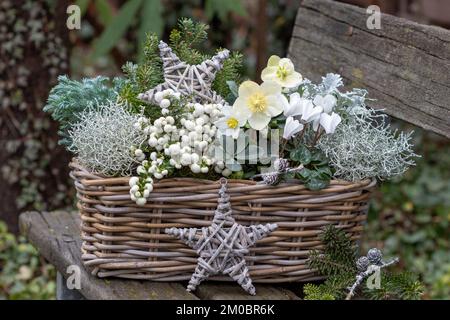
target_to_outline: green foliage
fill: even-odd
[[[303,290],[305,295],[304,299],[307,300],[335,300],[335,298],[333,294],[327,291],[327,287],[323,285],[316,285],[309,283],[304,286]]]
[[[164,81],[162,61],[159,55],[159,39],[157,34],[153,33],[148,33],[143,48],[143,57],[141,62],[137,64],[129,62],[125,64],[122,68],[127,80],[119,95],[121,100],[126,101],[130,106],[132,111],[136,113],[143,112],[152,119],[154,114],[159,107],[149,105],[145,103],[137,98],[138,94],[146,91],[156,86]],[[208,27],[206,24],[194,22],[186,17],[179,20],[178,28],[171,31],[169,43],[172,49],[177,54],[179,58],[189,64],[199,64],[212,56],[202,52],[198,49],[202,47],[207,38],[207,33]],[[223,67],[217,74],[213,84],[213,89],[217,91],[220,95],[226,98],[230,95],[231,91],[227,82],[234,82],[237,86],[241,81],[241,73],[243,58],[240,53],[234,52],[224,63]]]
[[[81,81],[72,80],[65,76],[58,76],[58,83],[50,92],[44,111],[50,113],[53,119],[59,122],[59,134],[62,138],[58,143],[68,146],[71,142],[68,132],[73,125],[78,122],[79,115],[85,110],[89,108],[97,108],[102,105],[107,104],[111,101],[115,101],[117,96],[117,91],[121,84],[120,79],[115,79],[111,86],[109,79],[105,77],[98,77],[90,79],[84,79]]]
[[[328,186],[331,178],[333,174],[329,166],[328,161],[322,151],[314,147],[310,148],[303,144],[301,144],[290,150],[290,159],[294,162],[295,166],[302,164],[304,169],[296,173],[295,177],[303,182],[308,189],[313,190],[320,190]]]
[[[139,9],[143,1],[144,0],[130,0],[125,3],[115,17],[111,19],[111,22],[109,23],[100,37],[94,44],[94,57],[99,57],[109,52],[123,36],[129,27],[134,21],[135,16]]]
[[[219,16],[220,20],[225,21],[227,17],[228,13],[235,13],[243,17],[247,16],[247,13],[243,5],[241,0],[229,0],[225,1],[221,0],[206,0],[205,5],[205,14],[210,21],[215,15]]]
[[[384,243],[383,252],[388,255],[398,255],[411,272],[419,274],[426,288],[424,297],[435,299],[450,299],[450,240],[448,236],[448,232],[450,225],[450,170],[450,144],[445,138],[441,138],[419,130],[416,135],[415,145],[419,148],[418,152],[424,156],[417,161],[417,166],[409,170],[402,178],[383,183],[376,194],[370,208],[368,225],[365,242],[368,246],[378,243]],[[398,269],[403,268],[399,264]]]
[[[423,292],[424,288],[421,282],[417,280],[417,276],[409,272],[402,272],[397,274],[393,274],[388,272],[383,272],[381,275],[381,279],[382,287],[379,289],[369,289],[365,287],[363,289],[364,295],[371,299],[376,300],[398,299],[407,300],[416,300],[420,299]]]
[[[350,239],[343,230],[337,228],[332,225],[328,225],[321,235],[321,240],[324,244],[325,247],[323,252],[315,250],[310,253],[309,262],[310,267],[318,270],[320,274],[327,275],[337,275],[346,273],[355,274],[356,272],[356,251]]]
[[[188,18],[181,18],[179,22],[179,28],[171,31],[170,36],[170,46],[181,60],[189,64],[193,65],[201,63],[203,60],[208,59],[209,56],[196,49],[208,39],[207,33],[209,26],[203,23],[197,23]]]
[[[198,64],[205,60],[210,58],[211,56],[200,51],[199,49],[204,43],[208,39],[207,32],[209,28],[207,24],[193,22],[191,19],[185,18],[181,18],[179,24],[179,28],[172,31],[170,35],[170,45],[181,60],[185,61],[189,64]],[[222,69],[217,74],[213,84],[213,89],[226,99],[228,98],[231,92],[228,82],[234,82],[237,86],[242,81],[241,77],[243,61],[243,55],[237,52],[233,52],[229,58],[225,61]]]
[[[324,244],[323,252],[315,250],[310,253],[309,262],[309,267],[318,270],[319,274],[326,276],[327,278],[325,282],[321,284],[309,284],[304,286],[305,299],[310,300],[319,300],[342,299],[345,297],[348,289],[354,282],[356,278],[357,272],[356,266],[357,252],[350,239],[342,230],[331,225],[326,227],[321,235],[321,239]],[[404,272],[396,274],[392,274],[383,269],[380,289],[373,289],[363,288],[361,298],[376,299],[402,299],[406,300],[417,299],[421,297],[423,290],[423,286],[412,273]]]
[[[230,59],[225,60],[223,67],[217,74],[212,86],[215,91],[219,93],[222,97],[228,101],[230,101],[230,96],[236,95],[237,97],[237,92],[231,92],[236,89],[230,87],[230,82],[235,84],[237,88],[242,81],[242,77],[243,55],[238,52],[233,52],[229,58]]]
[[[144,49],[147,36],[148,33],[151,33],[157,36],[161,36],[163,32],[164,28],[164,21],[162,15],[163,10],[163,6],[160,0],[145,0],[141,12],[141,23],[138,32],[138,40],[140,45],[139,50],[139,61],[142,61],[146,53]]]
[[[99,18],[100,22],[104,25],[109,25],[111,22],[113,17],[112,10],[108,2],[108,0],[97,0],[93,3],[95,3],[96,9],[99,14]]]
[[[0,300],[5,299],[54,299],[55,295],[55,269],[50,265],[45,263],[39,256],[35,248],[26,242],[23,237],[16,238],[13,234],[9,233],[5,224],[0,221]]]
[[[159,55],[159,50],[158,46],[159,42],[158,38],[156,34],[147,34],[143,51],[143,60],[138,64],[127,62],[122,68],[126,78],[125,84],[119,94],[120,100],[127,102],[132,112],[137,113],[141,113],[143,109],[148,112],[147,104],[139,99],[138,98],[139,94],[157,85],[163,81],[162,61]],[[155,107],[154,109],[159,109],[159,107]]]
[[[350,276],[350,274],[340,274],[338,275],[332,275],[328,276],[324,283],[320,284],[312,284],[310,283],[304,286],[303,291],[305,300],[333,300],[344,299],[346,294],[346,288],[352,285],[354,281],[354,277]]]

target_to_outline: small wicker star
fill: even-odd
[[[232,212],[229,195],[226,192],[226,179],[221,179],[221,188],[219,193],[218,205],[211,225],[200,229],[196,228],[172,228],[164,230],[166,233],[175,236],[197,251],[199,256],[196,268],[191,278],[187,288],[188,291],[194,291],[201,282],[211,276],[218,274],[226,274],[238,282],[245,291],[252,295],[256,294],[255,288],[252,283],[244,256],[248,253],[248,248],[277,228],[277,224],[255,225],[247,227],[237,224],[232,216]]]
[[[212,89],[212,84],[218,71],[222,69],[223,63],[229,56],[229,51],[226,49],[219,52],[210,59],[204,61],[197,65],[190,65],[183,61],[181,61],[168,45],[164,42],[160,40],[159,48],[161,58],[163,62],[164,82],[149,90],[144,93],[139,94],[138,98],[144,101],[155,103],[154,98],[155,93],[162,91],[166,89],[171,89],[179,93],[184,96],[193,96],[194,102],[203,103],[211,103],[224,104],[224,99]]]

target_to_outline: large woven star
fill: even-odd
[[[165,42],[160,41],[159,46],[160,54],[163,64],[164,82],[149,90],[144,93],[139,94],[138,98],[151,103],[155,103],[154,98],[155,93],[162,91],[166,89],[171,89],[185,96],[192,96],[194,101],[200,103],[217,103],[224,104],[224,99],[212,89],[212,84],[218,71],[222,69],[223,63],[229,56],[229,51],[225,49],[219,52],[210,59],[206,60],[199,64],[195,65],[190,65],[180,59]]]
[[[172,228],[164,230],[166,233],[175,236],[197,251],[199,255],[196,268],[189,282],[187,289],[189,291],[194,291],[201,282],[211,276],[218,274],[224,274],[228,275],[240,284],[242,288],[250,294],[255,295],[256,292],[251,280],[244,256],[248,253],[248,248],[277,228],[277,224],[255,225],[247,227],[237,224],[232,216],[232,209],[229,201],[230,197],[226,192],[226,182],[223,182],[219,193],[218,205],[212,223],[209,227],[200,228]]]

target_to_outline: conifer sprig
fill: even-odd
[[[327,278],[323,284],[306,284],[303,289],[306,300],[326,300],[343,299],[346,295],[348,288],[355,280],[357,272],[356,264],[357,250],[352,244],[351,240],[342,230],[330,225],[325,228],[320,238],[324,244],[323,252],[317,251],[312,251],[309,260],[309,267],[318,270],[319,274],[326,276]],[[423,291],[423,286],[414,274],[408,272],[392,273],[384,270],[381,274],[381,289],[369,289],[365,287],[360,291],[359,298],[368,299],[399,299],[410,300],[419,299]]]

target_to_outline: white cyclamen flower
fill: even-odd
[[[333,109],[336,104],[337,100],[336,99],[333,95],[328,94],[324,96],[318,95],[314,98],[314,104],[323,108],[323,112],[327,113],[329,114]]]
[[[341,121],[341,117],[337,114],[333,112],[331,115],[327,114],[328,113],[323,113],[320,118],[320,124],[324,129],[326,133],[326,134],[330,134],[334,133],[336,128],[339,124]]]
[[[279,85],[273,82],[265,82],[260,85],[252,81],[244,81],[239,88],[239,95],[233,106],[234,109],[241,114],[246,115],[249,125],[256,130],[261,130],[268,126],[271,119],[283,112],[283,107],[281,89]]]
[[[284,105],[283,110],[284,108],[284,112],[283,112],[286,117],[293,116],[301,115],[302,113],[303,108],[302,101],[303,100],[298,92],[294,92],[296,93],[291,94],[289,98],[289,103],[286,98],[282,100],[282,101]]]
[[[302,82],[302,78],[301,74],[295,71],[294,66],[291,60],[287,58],[281,58],[275,55],[274,55],[269,58],[267,66],[261,73],[261,79],[264,81],[273,81],[283,87],[289,88],[293,88],[297,86]]]
[[[224,106],[222,110],[224,117],[215,122],[216,127],[217,127],[222,135],[231,136],[235,139],[237,139],[240,131],[240,128],[244,126],[247,120],[247,116],[243,113],[230,106]]]
[[[301,131],[304,127],[298,120],[293,120],[295,119],[291,116],[287,118],[286,121],[283,134],[283,138],[287,140],[288,140],[294,136],[296,134]]]
[[[307,123],[320,119],[320,116],[323,111],[322,107],[318,106],[314,107],[314,106],[310,100],[306,100],[303,105],[302,115],[301,119]]]

